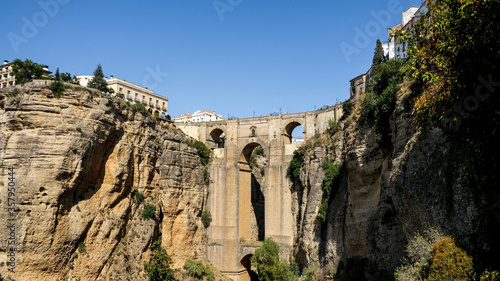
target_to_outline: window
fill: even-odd
[[[138,101],[138,93],[135,93],[135,101]]]
[[[255,137],[256,135],[256,127],[253,126],[249,129],[251,130],[250,135],[251,137]]]
[[[142,102],[145,103],[145,96],[143,94],[142,98]]]
[[[120,87],[119,89],[119,93],[122,93],[123,92],[123,88]]]

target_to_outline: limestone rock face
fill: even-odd
[[[185,258],[205,258],[206,236],[200,217],[205,204],[207,192],[203,179],[203,169],[196,150],[184,143],[185,136],[174,128],[159,124],[133,111],[123,102],[93,93],[69,90],[59,99],[53,98],[49,90],[40,88],[23,88],[14,103],[6,92],[0,92],[0,161],[1,169],[0,202],[3,211],[7,203],[8,168],[15,169],[15,233],[17,245],[15,273],[8,272],[7,258],[9,230],[4,227],[0,230],[0,279],[25,280],[146,280],[142,263],[150,258],[149,245],[162,234],[162,244],[173,258],[176,267],[180,267]],[[145,203],[156,207],[154,219],[142,219]],[[145,199],[142,203],[136,200],[135,192],[141,192]],[[2,210],[1,223],[7,226],[7,217]]]
[[[460,180],[451,182],[445,176],[450,164],[450,145],[442,131],[438,129],[430,129],[424,133],[411,127],[413,120],[408,114],[410,110],[401,102],[391,118],[391,144],[383,147],[376,142],[374,129],[367,125],[361,125],[354,122],[340,124],[344,129],[330,138],[320,147],[311,148],[306,153],[299,181],[292,185],[294,202],[293,212],[297,215],[297,234],[293,253],[296,260],[303,266],[310,266],[318,262],[324,265],[329,265],[335,272],[341,263],[345,263],[350,258],[362,259],[390,272],[400,265],[405,253],[407,241],[417,234],[431,227],[437,228],[444,234],[471,241],[479,228],[477,224],[479,213],[472,192],[460,185]],[[321,186],[325,175],[320,165],[325,157],[344,165],[341,179],[333,190],[325,223],[318,219],[318,209],[324,196]]]

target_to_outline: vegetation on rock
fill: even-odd
[[[134,193],[134,202],[138,205],[140,205],[144,200],[144,194],[142,192],[136,191]]]
[[[150,246],[153,252],[153,256],[151,262],[144,262],[144,267],[148,277],[149,281],[155,281],[174,280],[174,271],[171,267],[173,263],[170,257],[165,249],[161,245],[161,236]]]
[[[201,261],[197,260],[187,259],[186,260],[183,267],[186,271],[188,275],[201,280],[205,277],[206,277],[207,281],[212,281],[215,279],[213,270],[212,269],[209,265],[204,265]]]
[[[322,189],[324,193],[322,201],[318,213],[318,218],[323,222],[325,222],[330,200],[333,194],[332,195],[333,188],[337,181],[339,177],[343,163],[339,163],[335,164],[329,158],[325,158],[322,163],[322,168],[324,172],[325,177],[324,177],[322,185]]]
[[[304,162],[304,149],[298,149],[293,152],[293,157],[291,161],[287,170],[287,174],[293,182],[294,181],[298,181],[300,176],[300,170]]]
[[[291,280],[295,276],[290,268],[285,262],[281,261],[279,256],[280,250],[279,246],[270,237],[266,237],[264,241],[262,246],[256,250],[254,255],[251,257],[251,261],[252,265],[256,267],[258,274],[258,278],[263,281],[286,280]]]
[[[211,151],[203,142],[197,140],[191,139],[190,139],[186,141],[186,145],[187,144],[197,149],[198,154],[200,157],[201,162],[203,165],[207,165],[209,163]]]
[[[470,280],[474,279],[474,270],[472,260],[473,259],[457,246],[454,239],[448,237],[444,237],[436,244],[434,246],[432,250],[432,257],[429,272],[428,281],[453,280]]]
[[[156,207],[155,205],[149,204],[145,204],[144,206],[143,215],[142,213],[142,218],[146,220],[153,219],[155,215]]]
[[[101,64],[99,64],[94,72],[94,74],[93,78],[89,81],[88,86],[89,88],[93,88],[98,90],[102,92],[107,92],[108,90],[108,85],[105,79],[104,80],[104,76]]]
[[[203,210],[201,217],[202,221],[203,224],[205,228],[207,228],[209,227],[212,220],[212,218],[211,213],[207,210]]]
[[[55,76],[55,81],[50,84],[49,87],[49,88],[52,92],[55,98],[60,98],[64,91],[67,87],[66,86],[61,80],[59,70],[59,68],[57,68]]]
[[[383,143],[389,141],[389,133],[390,131],[389,120],[395,108],[396,102],[396,97],[403,79],[403,75],[400,70],[403,64],[403,61],[399,59],[392,59],[385,62],[373,66],[371,78],[367,84],[366,94],[362,104],[361,115],[359,121],[362,123],[367,123],[372,125],[375,127],[377,143]]]
[[[12,73],[15,77],[16,84],[20,84],[32,81],[34,79],[38,79],[42,78],[43,72],[43,67],[40,65],[31,61],[32,60],[26,59],[24,62],[19,59],[15,59],[12,63],[13,63],[12,68]]]

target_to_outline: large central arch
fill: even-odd
[[[239,238],[241,242],[248,241],[263,241],[265,236],[265,197],[261,186],[252,172],[251,159],[252,152],[257,148],[263,146],[256,142],[251,142],[244,147],[241,152],[239,164]]]

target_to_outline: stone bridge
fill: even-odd
[[[288,257],[292,249],[294,237],[294,218],[292,212],[291,182],[287,176],[287,169],[295,150],[301,144],[292,144],[292,131],[298,126],[303,125],[305,142],[316,133],[322,133],[328,126],[328,120],[332,119],[338,121],[342,114],[342,104],[339,103],[326,109],[299,113],[198,123],[175,123],[176,126],[192,137],[201,141],[214,151],[209,171],[210,177],[209,191],[210,191],[207,208],[211,212],[212,221],[208,231],[208,257],[212,264],[233,280],[253,280],[250,268],[250,257],[261,244],[265,237],[270,237],[281,246],[283,257]],[[249,164],[250,155],[257,146],[262,146],[267,160],[263,173],[262,186],[256,181]]]

